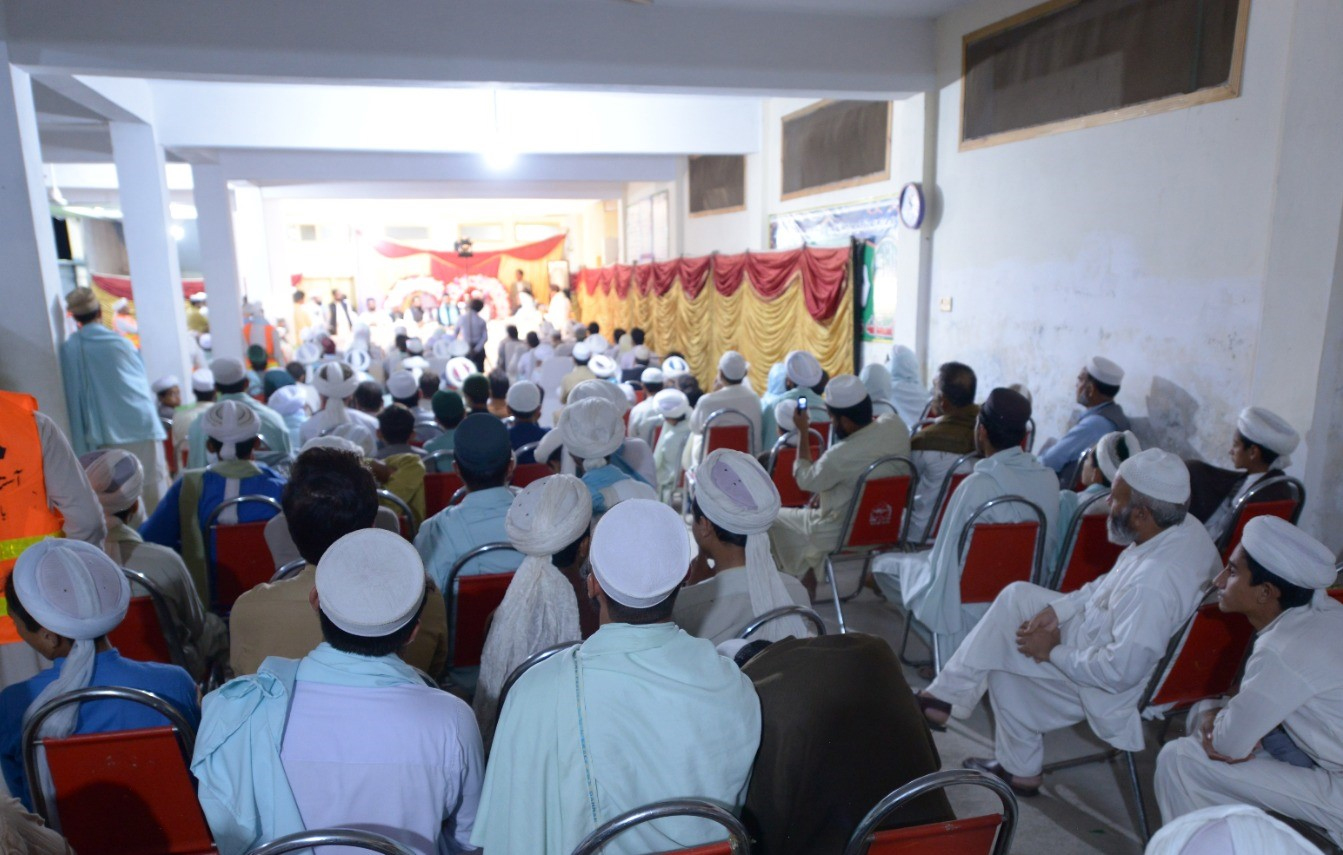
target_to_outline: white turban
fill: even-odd
[[[152,391],[156,394],[160,394],[174,387],[180,387],[180,380],[176,375],[168,374],[155,381],[152,385]]]
[[[893,394],[893,380],[890,372],[885,365],[875,363],[864,366],[859,375],[861,381],[868,391],[869,396],[875,401],[890,402]]]
[[[797,430],[794,420],[797,409],[797,399],[787,399],[779,402],[775,405],[774,411],[777,426],[782,429],[789,435],[796,437]]]
[[[1178,504],[1187,503],[1190,497],[1190,481],[1187,467],[1179,457],[1160,449],[1148,449],[1131,457],[1119,466],[1116,475],[1121,478],[1136,492],[1157,500]]]
[[[201,417],[203,430],[206,436],[221,443],[220,458],[225,460],[236,459],[236,444],[256,437],[260,434],[261,424],[258,414],[243,402],[230,399],[212,405]]]
[[[1095,464],[1107,480],[1112,483],[1117,476],[1119,468],[1124,461],[1142,451],[1141,443],[1135,434],[1131,431],[1116,432],[1107,433],[1095,446]]]
[[[1317,607],[1332,603],[1325,590],[1333,584],[1337,576],[1333,554],[1324,545],[1301,529],[1278,517],[1262,515],[1250,519],[1243,531],[1241,544],[1247,554],[1271,573],[1294,585],[1317,591],[1313,603]]]
[[[307,341],[301,345],[296,349],[295,356],[296,361],[306,366],[318,362],[322,355],[321,347],[312,341]]]
[[[359,383],[358,377],[352,366],[340,361],[330,361],[318,366],[313,374],[312,384],[321,396],[326,398],[323,410],[327,424],[342,422],[346,417],[345,399],[352,396]]]
[[[470,359],[457,355],[448,361],[445,368],[441,388],[459,389],[469,375],[476,372],[476,366]]]
[[[617,363],[607,355],[603,354],[596,354],[591,357],[589,364],[589,368],[598,378],[609,378],[614,377],[619,370]]]
[[[422,560],[413,546],[398,534],[376,528],[367,528],[346,534],[331,545],[318,562],[315,579],[320,609],[335,626],[353,635],[374,638],[390,635],[415,619],[425,595],[426,575]]]
[[[424,351],[424,345],[421,339],[416,337],[408,338],[405,344],[407,352],[413,355],[421,355]]]
[[[621,502],[606,512],[594,530],[590,554],[592,571],[607,597],[630,608],[643,609],[661,603],[685,578],[691,556],[691,545],[685,524],[678,513],[659,500],[634,498]]]
[[[115,515],[133,507],[140,497],[144,478],[143,468],[138,458],[125,450],[112,448],[97,450],[80,456],[79,460],[91,487],[100,502],[109,535],[104,541],[103,548],[110,558],[119,565],[124,563],[119,542],[112,537],[112,531],[123,521]]]
[[[61,667],[59,676],[46,686],[26,708],[24,722],[45,703],[58,695],[90,685],[95,665],[96,641],[122,622],[129,606],[130,588],[122,571],[104,552],[85,542],[61,539],[47,539],[28,547],[19,557],[13,569],[15,593],[24,610],[41,626],[75,642]],[[77,725],[78,705],[69,705],[48,717],[39,736],[60,738],[70,735]]]
[[[777,608],[793,605],[771,553],[768,532],[781,507],[780,495],[773,481],[754,457],[736,450],[719,449],[710,453],[694,471],[695,502],[705,517],[727,531],[747,536],[745,566],[752,612],[757,617]],[[777,641],[790,636],[802,638],[809,635],[802,621],[794,615],[768,623],[761,631],[763,637],[771,641]]]
[[[1274,452],[1277,456],[1272,465],[1276,469],[1286,469],[1291,463],[1289,456],[1299,445],[1300,437],[1290,424],[1273,412],[1261,407],[1248,407],[1240,412],[1237,422],[1238,432],[1245,438]]]
[[[304,387],[297,384],[291,384],[275,390],[266,401],[266,405],[282,416],[296,415],[302,411],[307,402],[307,394]]]
[[[631,409],[631,404],[621,390],[614,384],[600,380],[588,380],[578,383],[570,392],[567,403],[571,405],[579,401],[591,398],[601,398],[613,404],[622,416]]]
[[[558,431],[561,444],[575,457],[581,460],[588,471],[606,464],[606,459],[620,448],[624,440],[624,427],[620,413],[611,401],[601,398],[586,398],[575,403],[571,401],[560,412]]]
[[[361,349],[351,349],[346,352],[345,359],[357,373],[366,372],[372,362],[372,358],[367,350]]]
[[[785,370],[787,379],[791,381],[797,386],[810,388],[816,386],[821,380],[823,376],[821,365],[814,355],[805,351],[796,350],[789,353],[785,359]]]
[[[653,395],[654,406],[665,419],[682,419],[691,413],[691,408],[687,397],[680,389],[666,388]]]
[[[1145,850],[1146,855],[1284,855],[1319,855],[1320,850],[1287,825],[1273,818],[1259,808],[1241,804],[1213,806],[1194,811],[1167,822],[1154,836]]]
[[[661,368],[665,378],[691,373],[688,362],[684,358],[677,356],[671,356],[662,361]]]

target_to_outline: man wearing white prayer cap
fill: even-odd
[[[24,642],[54,665],[31,678],[0,691],[0,764],[9,792],[33,808],[22,760],[22,732],[31,715],[55,696],[90,686],[117,686],[151,691],[176,708],[194,728],[199,719],[195,684],[185,671],[174,665],[139,662],[123,658],[105,637],[125,618],[131,594],[124,574],[102,550],[87,543],[51,538],[28,547],[20,556],[5,584],[6,604]],[[155,727],[167,724],[163,716],[143,705],[126,703],[70,705],[46,718],[38,734],[42,737],[61,738],[71,735]]]
[[[158,413],[161,419],[170,422],[174,419],[174,411],[182,403],[180,381],[176,375],[169,374],[161,377],[152,384],[151,389],[157,398],[158,406]]]
[[[615,361],[605,354],[594,354],[589,361],[589,368],[596,377],[603,380],[610,380],[615,377],[619,370]]]
[[[306,422],[300,430],[300,437],[305,442],[313,437],[323,434],[344,423],[356,424],[375,435],[378,429],[377,419],[349,406],[359,381],[358,375],[351,366],[344,362],[334,361],[322,364],[314,371],[312,382],[320,397],[322,409]]]
[[[137,531],[128,524],[138,508],[143,480],[143,470],[137,458],[124,450],[111,449],[92,452],[79,458],[88,480],[102,507],[108,533],[102,548],[116,564],[143,575],[163,597],[180,640],[187,669],[195,680],[204,680],[209,661],[221,660],[228,653],[228,629],[218,615],[206,612],[185,563],[176,552],[158,544],[145,543]],[[132,583],[134,596],[150,596],[140,584]]]
[[[523,446],[538,442],[551,430],[539,424],[543,400],[543,393],[541,387],[526,379],[509,385],[505,400],[509,412],[513,419],[513,423],[508,429],[510,442],[515,452]],[[519,465],[536,463],[533,452],[529,450],[519,455],[517,461]]]
[[[1288,825],[1256,807],[1243,804],[1226,804],[1197,810],[1165,824],[1151,840],[1145,850],[1145,855],[1257,855],[1262,852],[1277,855],[1320,855],[1321,850]]]
[[[690,437],[689,423],[686,419],[692,414],[687,396],[680,389],[664,388],[653,396],[653,405],[662,421],[661,429],[658,431],[653,456],[659,500],[671,504],[679,482],[684,463],[684,452]]]
[[[779,401],[807,398],[810,418],[814,422],[830,422],[830,417],[821,393],[816,387],[822,384],[825,374],[817,358],[809,352],[798,350],[789,353],[784,361],[784,393],[780,396],[769,396],[768,407],[762,399],[761,438],[775,437],[778,427],[774,410]]]
[[[656,498],[655,489],[644,476],[623,457],[620,451],[625,442],[624,425],[616,405],[600,396],[577,401],[561,410],[557,427],[543,437],[535,451],[535,459],[549,463],[557,453],[571,457],[577,474],[589,489],[593,515],[600,514],[621,501],[631,498]]]
[[[944,727],[948,714],[966,718],[988,688],[995,713],[995,746],[993,759],[969,758],[964,765],[1003,777],[1019,794],[1034,794],[1042,781],[1043,733],[1086,720],[1097,736],[1118,750],[1137,751],[1145,746],[1137,704],[1169,642],[1195,610],[1221,562],[1204,528],[1186,510],[1189,494],[1187,472],[1180,458],[1159,449],[1148,449],[1124,461],[1118,469],[1110,499],[1109,536],[1114,543],[1126,545],[1109,574],[1067,595],[1028,583],[1014,583],[1005,588],[931,684],[918,697],[932,727]]]
[[[325,550],[317,565],[309,599],[320,623],[323,642],[300,660],[269,657],[255,675],[236,678],[206,698],[191,768],[199,783],[198,797],[220,853],[242,853],[276,837],[310,828],[348,827],[374,828],[414,852],[467,851],[483,775],[483,751],[475,719],[465,702],[435,687],[398,655],[416,636],[428,598],[434,596],[414,548],[397,534],[367,527],[342,536]]]
[[[661,416],[653,400],[657,393],[664,389],[664,375],[660,368],[643,368],[638,378],[645,394],[644,399],[636,403],[630,410],[628,424],[628,436],[642,440],[651,447],[654,443],[656,429],[661,423]]]
[[[1079,372],[1076,383],[1076,403],[1085,408],[1069,425],[1067,432],[1060,438],[1047,443],[1039,456],[1042,463],[1057,473],[1061,487],[1067,489],[1072,487],[1081,453],[1092,446],[1107,433],[1130,430],[1130,423],[1121,406],[1114,401],[1124,376],[1124,370],[1117,364],[1103,356],[1092,356]]]
[[[750,429],[751,454],[760,452],[764,441],[762,433],[762,409],[759,395],[752,389],[748,380],[749,365],[743,355],[730,349],[720,357],[713,390],[701,396],[695,405],[689,425],[692,436],[688,453],[692,462],[702,457],[705,427],[709,416],[720,410],[732,410],[742,415],[728,414],[715,419],[714,426],[747,425]]]
[[[1227,700],[1198,705],[1190,714],[1190,736],[1167,744],[1157,760],[1156,795],[1165,821],[1208,806],[1241,803],[1252,805],[1325,828],[1336,844],[1343,844],[1343,804],[1337,796],[1343,786],[1343,660],[1336,654],[1343,635],[1343,606],[1326,591],[1337,579],[1331,550],[1302,530],[1275,516],[1251,518],[1225,570],[1215,579],[1221,611],[1245,616],[1257,634],[1236,694]]]
[[[171,548],[182,555],[202,599],[208,602],[211,596],[206,577],[206,534],[212,512],[224,501],[235,497],[260,495],[279,500],[285,479],[268,466],[254,462],[252,458],[260,440],[262,424],[255,411],[239,400],[227,399],[213,405],[195,422],[206,437],[206,451],[214,459],[207,467],[186,470],[172,486],[160,504],[140,528],[140,535],[145,541]],[[269,520],[276,512],[260,502],[247,502],[225,508],[216,521],[222,525]]]
[[[650,484],[654,484],[657,478],[653,450],[651,443],[638,436],[630,435],[623,443],[617,453],[620,460]],[[574,387],[570,394],[568,403],[572,404],[587,398],[597,397],[612,403],[623,417],[628,413],[632,413],[633,403],[620,386],[603,380],[583,381]],[[565,474],[572,474],[571,469],[564,467]]]
[[[418,382],[414,374],[410,371],[403,368],[392,373],[387,379],[386,388],[395,403],[400,403],[413,410],[418,408],[420,397],[420,391]]]
[[[739,451],[722,449],[711,452],[695,470],[692,535],[699,549],[690,569],[686,585],[679,594],[673,618],[687,633],[719,643],[735,637],[754,619],[780,607],[810,604],[806,591],[795,578],[779,572],[770,550],[768,532],[781,507],[778,489],[756,459]],[[806,637],[814,632],[795,615],[770,621],[752,637],[774,642],[787,637]]]
[[[560,395],[559,400],[561,404],[567,403],[570,394],[577,385],[585,381],[599,379],[589,366],[593,353],[592,348],[585,342],[581,341],[574,345],[571,357],[574,363],[574,368],[562,377],[560,383]]]
[[[280,456],[289,456],[294,448],[285,419],[268,406],[259,402],[246,393],[248,382],[246,369],[241,360],[228,357],[213,359],[210,365],[216,391],[215,402],[234,401],[240,403],[252,410],[260,420],[260,434],[270,452]],[[196,417],[188,430],[188,468],[203,468],[210,462],[207,456],[206,437],[200,417]]]
[[[191,424],[215,401],[215,384],[212,372],[207,368],[200,368],[193,371],[190,377],[190,384],[194,402],[177,408],[174,413],[171,428],[172,446],[179,462],[183,460],[183,455],[189,451],[189,432]]]
[[[1300,436],[1287,421],[1266,408],[1252,406],[1241,410],[1229,451],[1233,469],[1223,469],[1199,460],[1187,460],[1191,482],[1190,513],[1202,521],[1219,548],[1226,549],[1237,515],[1237,509],[1251,489],[1262,484],[1253,496],[1253,502],[1290,500],[1298,497],[1287,482],[1263,484],[1270,479],[1280,477],[1291,463],[1289,456],[1299,446]]]
[[[498,695],[507,676],[531,654],[565,641],[578,641],[581,637],[579,608],[575,586],[561,571],[583,563],[587,556],[591,510],[585,486],[574,476],[560,474],[531,482],[513,501],[504,522],[510,543],[526,557],[514,574],[503,599],[494,614],[484,646],[473,705],[487,746],[491,743],[497,712]]]
[[[817,583],[816,573],[823,565],[825,555],[836,548],[858,478],[870,465],[887,456],[909,456],[909,430],[895,413],[875,418],[871,399],[858,377],[847,373],[831,379],[821,406],[813,413],[811,396],[807,410],[796,409],[793,422],[799,436],[809,436],[812,416],[825,416],[831,422],[832,444],[818,460],[813,460],[810,442],[799,443],[793,473],[799,488],[819,495],[817,508],[783,508],[769,534],[780,570],[801,579],[813,599]],[[896,463],[878,468],[873,477],[906,474],[906,466]],[[789,399],[800,400],[800,394]]]
[[[1102,499],[1091,500],[1097,496],[1108,495],[1121,462],[1142,451],[1141,442],[1132,431],[1110,433],[1102,438],[1092,450],[1085,455],[1080,471],[1079,482],[1083,487],[1081,491],[1060,490],[1058,497],[1059,508],[1052,540],[1055,548],[1049,564],[1060,573],[1071,556],[1063,552],[1068,548],[1069,534],[1081,507],[1089,501],[1085,511],[1086,517],[1108,514],[1108,507]]]
[[[500,714],[472,844],[494,853],[568,852],[599,824],[629,810],[662,800],[692,794],[739,813],[760,738],[759,702],[750,681],[707,640],[691,637],[670,621],[692,551],[684,523],[675,511],[653,500],[629,500],[602,516],[593,531],[587,592],[598,604],[602,627],[586,641],[530,668],[513,686]],[[608,852],[639,853],[677,850],[722,839],[721,828],[699,819],[670,819],[633,827],[608,846]]]

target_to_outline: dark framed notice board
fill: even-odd
[[[892,106],[888,101],[822,101],[782,118],[781,173],[781,198],[785,200],[821,192],[886,180],[890,177],[890,153]]]
[[[746,180],[745,155],[708,155],[689,157],[688,190],[689,212],[691,216],[726,213],[745,210]]]

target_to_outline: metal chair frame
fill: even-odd
[[[734,852],[744,855],[750,851],[749,835],[740,820],[721,807],[699,799],[672,799],[637,808],[620,815],[604,823],[587,835],[570,855],[596,855],[606,843],[631,827],[654,820],[678,816],[696,817],[717,822],[727,830],[729,840]]]
[[[781,450],[795,446],[790,446],[786,443],[790,437],[789,433],[779,437],[772,446],[768,458],[766,470],[768,475],[773,479],[778,457]],[[816,442],[818,451],[824,452],[825,440],[821,433],[814,428],[808,428],[809,440],[814,438]]]
[[[298,558],[283,565],[277,569],[270,581],[273,583],[294,577],[306,567],[307,561],[302,558]]]
[[[1307,497],[1305,486],[1300,480],[1286,475],[1278,475],[1263,479],[1251,487],[1241,498],[1232,504],[1233,516],[1230,524],[1216,545],[1220,554],[1224,554],[1239,525],[1242,514],[1247,506],[1253,503],[1255,496],[1270,487],[1285,483],[1294,491],[1297,504],[1289,521],[1296,526],[1304,507]]]
[[[1085,462],[1094,449],[1094,446],[1083,450],[1078,456],[1073,468],[1072,477],[1067,489],[1077,492],[1081,486],[1081,481],[1082,473]]]
[[[212,609],[218,600],[216,555],[211,536],[217,525],[218,518],[226,509],[249,502],[258,502],[273,508],[277,513],[283,513],[283,508],[279,501],[268,496],[252,494],[227,499],[214,508],[208,517],[204,531],[207,586],[211,601],[208,605]]]
[[[451,466],[446,470],[439,469],[437,463],[440,460],[446,460],[451,464],[455,459],[455,453],[451,450],[440,450],[425,455],[422,461],[425,466],[428,473],[440,473],[446,471],[451,471]]]
[[[847,634],[847,628],[841,603],[852,599],[860,593],[870,571],[871,562],[876,555],[888,550],[879,545],[863,552],[863,563],[858,584],[851,595],[840,597],[834,569],[834,560],[848,553],[848,540],[851,535],[855,516],[862,499],[867,482],[878,468],[903,462],[907,470],[907,476],[880,476],[885,477],[906,477],[910,478],[906,493],[905,513],[900,527],[897,542],[891,547],[900,548],[907,542],[911,502],[917,491],[918,475],[911,458],[901,455],[889,455],[872,462],[858,477],[847,508],[840,538],[835,549],[828,553],[824,560],[825,574],[831,586],[831,595],[836,610],[840,634]]]
[[[377,493],[378,499],[395,505],[401,516],[405,519],[408,531],[407,539],[413,540],[418,530],[413,511],[407,502],[403,499],[385,488],[378,488]]]
[[[874,398],[872,400],[874,414],[874,418],[878,408],[884,408],[887,414],[899,415],[898,411],[893,404],[888,401],[881,400]]]
[[[746,639],[771,621],[781,617],[796,615],[811,623],[815,627],[817,636],[826,636],[826,628],[823,620],[819,614],[811,608],[795,605],[790,605],[777,608],[758,616],[748,623],[736,637],[740,639]]]
[[[1002,822],[995,840],[991,855],[1006,855],[1010,849],[1018,817],[1018,807],[1016,798],[1009,786],[1002,780],[978,771],[961,769],[934,772],[914,780],[890,793],[868,812],[853,833],[844,851],[844,855],[865,855],[880,824],[897,809],[926,794],[952,786],[967,785],[987,788],[997,795],[1002,805]]]
[[[511,671],[501,688],[496,706],[496,714],[501,715],[504,708],[504,702],[513,686],[523,675],[529,669],[563,651],[583,643],[577,640],[562,642],[533,653]]]
[[[65,706],[95,700],[122,700],[141,704],[154,710],[168,719],[182,753],[184,763],[189,769],[194,746],[195,732],[182,714],[164,699],[147,691],[124,687],[88,687],[61,694],[49,700],[35,712],[24,727],[22,735],[23,763],[35,812],[49,824],[52,820],[43,788],[40,783],[37,761],[37,750],[40,740],[38,736],[41,726],[52,713]]]
[[[506,550],[520,553],[510,542],[492,542],[477,546],[459,556],[450,568],[446,581],[445,589],[442,593],[445,598],[448,623],[448,652],[447,661],[450,667],[455,662],[456,650],[456,633],[457,617],[456,613],[457,597],[457,579],[462,569],[472,560],[488,553]],[[501,703],[498,709],[503,709]],[[515,571],[502,571],[510,573]]]
[[[186,670],[190,670],[183,654],[185,632],[173,613],[163,590],[143,573],[123,565],[120,569],[128,581],[139,585],[147,591],[159,620],[160,627],[168,647],[172,663]]]
[[[934,529],[938,527],[940,521],[946,510],[946,504],[952,491],[951,485],[959,469],[970,461],[980,459],[978,452],[971,452],[957,458],[942,480],[932,508],[932,512],[918,541],[911,546],[917,550],[926,547],[932,539]]]
[[[1079,505],[1075,515],[1064,535],[1064,539],[1060,555],[1062,556],[1058,566],[1051,575],[1047,587],[1057,591],[1063,582],[1079,536],[1082,523],[1087,514],[1088,509],[1099,502],[1108,500],[1110,493],[1108,489],[1090,497]]]
[[[1029,453],[1033,452],[1036,435],[1036,426],[1032,417],[1028,417],[1026,425],[1026,434],[1023,440],[1023,449]]]
[[[361,830],[341,828],[328,828],[303,831],[283,836],[251,850],[246,855],[281,855],[318,846],[346,846],[389,855],[414,855],[413,851],[383,835]]]
[[[753,424],[745,414],[734,408],[721,408],[710,413],[705,420],[703,431],[703,440],[700,444],[696,465],[703,461],[708,452],[710,434],[715,422],[723,418],[734,417],[739,419],[746,424],[725,424],[721,427],[745,427],[747,432],[748,453],[754,456],[756,452],[757,439]]]

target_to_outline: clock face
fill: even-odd
[[[924,215],[924,200],[920,185],[917,183],[911,182],[902,189],[900,196],[900,219],[908,228],[920,228]]]

